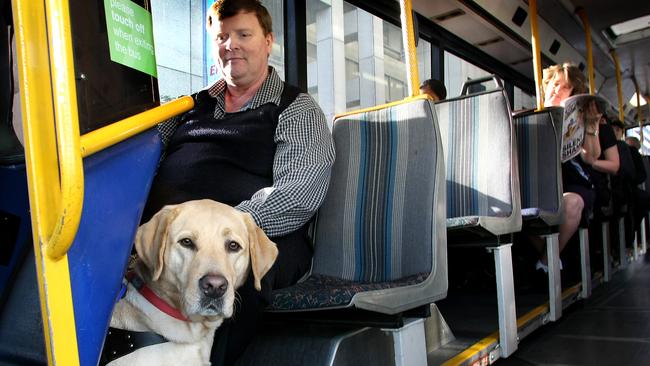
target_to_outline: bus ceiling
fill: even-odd
[[[638,51],[650,49],[650,28],[646,16],[650,16],[650,2],[638,2],[631,6],[621,6],[615,2],[601,0],[597,1],[577,0],[544,0],[537,3],[541,38],[540,45],[543,66],[568,61],[575,62],[587,73],[587,63],[585,31],[579,9],[583,8],[591,28],[592,50],[596,92],[617,105],[618,100],[615,63],[610,50],[615,50],[619,60],[622,76],[623,110],[627,120],[637,122],[636,93],[638,88],[643,99],[650,98],[650,62],[647,52]],[[531,33],[528,3],[520,0],[507,0],[496,2],[481,0],[441,0],[437,1],[413,0],[413,9],[422,16],[441,26],[494,58],[502,61],[514,70],[534,80],[531,44]],[[641,25],[634,28],[634,24],[624,23],[637,18]],[[640,112],[647,122],[648,111]]]

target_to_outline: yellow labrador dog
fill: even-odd
[[[256,288],[260,291],[260,281],[275,261],[278,251],[275,245],[254,222],[251,216],[226,205],[210,200],[197,200],[176,205],[166,206],[149,221],[138,229],[135,245],[139,258],[134,267],[125,295],[115,306],[102,358],[109,366],[166,365],[210,365],[209,358],[215,329],[220,326],[223,320],[233,314],[236,289],[244,283],[250,270],[252,271]],[[130,348],[138,348],[133,339],[143,339],[146,346],[131,352]],[[111,337],[123,338],[110,343]]]

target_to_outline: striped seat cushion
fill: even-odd
[[[513,141],[508,104],[502,89],[489,92],[446,100],[436,104],[445,159],[447,179],[447,217],[452,218],[478,216],[501,217],[509,217],[513,211],[512,166]]]
[[[437,156],[437,130],[433,122],[434,114],[432,104],[426,100],[416,100],[405,104],[396,105],[378,110],[351,115],[336,120],[333,131],[337,157],[332,172],[332,176],[327,196],[318,213],[315,230],[315,252],[312,273],[340,278],[344,280],[368,283],[392,281],[419,273],[428,273],[432,271],[434,216],[434,187]]]

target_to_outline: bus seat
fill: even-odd
[[[36,271],[34,263],[26,169],[24,165],[0,165],[0,360],[0,364],[15,365],[46,365],[46,360],[40,305],[36,282]]]
[[[474,94],[462,95],[456,98],[444,100],[436,103],[446,164],[447,184],[447,224],[449,245],[517,232],[521,229],[521,218],[515,137],[507,97],[499,82],[499,87]],[[489,81],[492,77],[468,81],[463,87],[463,93],[467,92],[469,85]]]
[[[562,220],[562,185],[560,152],[561,140],[561,129],[555,127],[562,125],[563,107],[552,107],[539,111],[526,111],[512,116],[517,136],[517,142],[521,203],[523,224],[522,231],[532,235],[542,235],[546,241],[547,258],[549,258],[548,284],[549,288],[550,320],[555,321],[561,317],[562,311],[561,281],[559,263],[559,226]]]
[[[84,365],[93,365],[97,364],[114,305],[120,290],[123,276],[131,251],[133,241],[160,156],[162,145],[156,129],[154,128],[90,156],[84,159],[85,190],[82,216],[77,234],[68,254],[80,363]]]
[[[517,349],[517,332],[511,247],[513,233],[521,231],[522,223],[515,135],[511,115],[511,109],[501,82],[494,75],[465,82],[460,96],[435,103],[439,120],[441,136],[446,164],[448,246],[453,247],[486,247],[494,254],[500,345],[502,357],[507,357]],[[474,93],[468,93],[472,85],[485,83],[493,80],[497,86]]]
[[[523,226],[531,229],[538,228],[542,230],[552,228],[557,232],[557,226],[561,223],[562,187],[560,156],[560,148],[561,130],[554,128],[560,125],[563,117],[563,107],[552,107],[539,112],[529,111],[515,115],[513,120],[517,135],[517,140],[519,172]]]
[[[6,293],[17,268],[21,263],[28,248],[32,246],[31,237],[31,224],[29,210],[29,203],[25,165],[0,165],[0,283],[0,308],[4,302]]]
[[[274,291],[274,299],[268,310],[275,312],[353,308],[386,314],[395,314],[445,298],[447,291],[447,265],[446,258],[444,165],[435,113],[431,102],[424,99],[417,99],[340,117],[334,121],[333,134],[337,155],[327,196],[317,215],[314,231],[315,254],[311,273],[303,282],[291,287]]]

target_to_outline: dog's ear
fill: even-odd
[[[253,271],[255,288],[259,291],[261,290],[261,280],[272,266],[276,259],[278,254],[278,250],[275,244],[267,236],[262,229],[258,227],[250,214],[244,212],[244,217],[248,231],[249,237],[249,248],[252,272]]]
[[[168,231],[170,224],[177,215],[177,211],[174,206],[165,206],[146,223],[139,227],[136,236],[135,247],[139,257],[149,269],[151,273],[153,281],[156,281],[161,275],[164,265],[164,255],[167,239]]]

